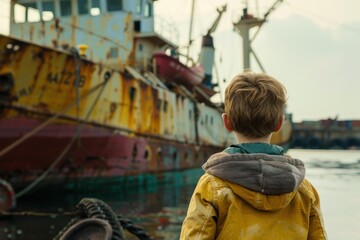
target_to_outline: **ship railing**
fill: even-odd
[[[70,29],[70,32],[76,31],[84,33],[85,39],[91,42],[92,41],[88,39],[93,37],[93,41],[97,38],[103,42],[103,47],[106,47],[110,49],[110,59],[106,62],[110,63],[113,59],[115,61],[115,65],[117,65],[116,59],[130,51],[128,47],[124,45],[120,42],[115,40],[110,37],[97,33],[96,32],[81,26],[69,22],[65,20],[54,19],[54,22],[58,21],[58,24],[62,25],[66,30]],[[105,58],[103,51],[99,51],[99,49],[88,47],[86,56],[89,60],[96,61],[100,61]],[[57,46],[65,49],[71,46]],[[51,45],[51,43],[47,42],[45,44]]]
[[[96,32],[81,26],[72,23],[62,19],[54,19],[53,21],[58,24],[65,28],[66,30],[70,29],[69,32],[77,31],[79,32],[83,32],[84,36],[86,36],[86,39],[90,38],[97,39],[101,40],[109,49],[110,47],[110,58],[114,60],[120,56],[122,55],[122,51],[126,53],[130,50],[127,46],[124,45],[120,42],[115,40],[110,37],[97,33]],[[101,50],[99,53],[98,49],[88,48],[88,59],[91,60],[95,61],[99,61],[99,56],[101,56]],[[48,44],[51,46],[49,42],[44,44]],[[65,46],[66,49],[70,46]],[[58,46],[61,47],[65,47],[63,46]]]
[[[65,50],[71,47],[77,47],[70,44],[81,44],[89,42],[95,43],[97,42],[101,43],[101,47],[94,49],[88,48],[88,59],[96,61],[107,58],[106,53],[100,48],[108,48],[109,50],[111,60],[116,60],[120,55],[123,59],[127,57],[127,53],[131,51],[131,46],[124,45],[122,42],[117,40],[116,36],[116,32],[112,32],[111,36],[106,36],[98,32],[84,24],[82,26],[80,20],[74,21],[71,16],[64,17],[52,15],[51,18],[45,20],[41,20],[39,10],[31,8],[33,11],[30,20],[27,16],[23,17],[15,12],[14,18],[10,24],[10,35],[17,37],[21,36],[21,39],[56,48],[61,48]],[[96,25],[101,24],[99,18],[90,18],[95,20],[90,23]],[[30,29],[34,29],[30,31],[41,31],[42,34],[26,34]],[[0,14],[0,22],[4,22],[6,17],[9,23],[8,16]],[[87,18],[92,16],[90,15],[80,15]],[[78,39],[82,42],[73,42]],[[26,27],[21,27],[24,23]],[[4,27],[0,23],[0,27]]]

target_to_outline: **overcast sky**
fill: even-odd
[[[341,119],[360,119],[360,46],[360,1],[354,0],[285,0],[268,16],[268,22],[263,25],[252,46],[267,73],[279,79],[288,89],[288,111],[292,113],[295,121],[308,120],[315,120],[338,116]],[[216,16],[216,8],[226,2],[228,3],[228,10],[222,19],[218,28],[213,35],[216,45],[217,63],[220,75],[227,80],[243,70],[242,55],[242,41],[240,36],[232,30],[232,24],[241,15],[244,1],[234,0],[223,1],[217,0],[197,0],[195,7],[196,16],[194,22],[195,37],[205,33],[212,23]],[[156,3],[158,14],[182,26],[189,23],[191,0],[178,1],[176,5],[171,1],[161,0]],[[257,6],[255,1],[248,1],[250,13],[263,15],[275,1],[271,0],[259,0]],[[253,59],[251,65],[254,71],[261,71]],[[186,35],[183,44],[187,42],[188,32],[183,30],[182,36]]]
[[[292,113],[295,121],[310,120],[315,120],[338,116],[341,119],[360,119],[360,55],[360,0],[285,0],[268,16],[268,22],[264,24],[252,45],[267,73],[281,81],[286,87],[288,91],[288,111]],[[220,78],[228,81],[235,75],[243,70],[242,57],[242,41],[240,36],[233,31],[233,23],[241,16],[245,1],[237,0],[195,0],[195,15],[193,27],[193,37],[196,41],[191,49],[191,53],[195,58],[198,54],[201,37],[211,25],[216,16],[216,8],[227,2],[228,7],[216,31],[213,35],[216,49],[216,63]],[[179,45],[186,45],[188,40],[191,0],[157,0],[155,4],[155,14],[178,27],[180,32]],[[276,0],[258,0],[258,4],[254,1],[249,0],[249,13],[262,16]],[[8,0],[0,0],[0,31],[6,31],[8,13],[3,3]],[[256,62],[252,59],[251,66],[254,71],[260,71]]]

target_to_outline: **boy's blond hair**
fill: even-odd
[[[225,113],[228,115],[231,128],[235,131],[242,134],[247,137],[260,138],[271,134],[276,128],[284,113],[286,100],[286,89],[281,83],[272,77],[265,74],[250,72],[245,72],[234,77],[225,90]]]

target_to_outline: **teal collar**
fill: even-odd
[[[256,142],[258,143],[246,143],[236,144],[232,145],[224,150],[226,152],[230,154],[241,153],[249,154],[256,153],[263,153],[271,155],[283,155],[285,151],[282,147],[276,145],[264,143]]]

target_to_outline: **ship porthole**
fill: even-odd
[[[146,145],[144,153],[144,160],[145,158],[148,162],[151,158],[151,149],[149,145]]]

